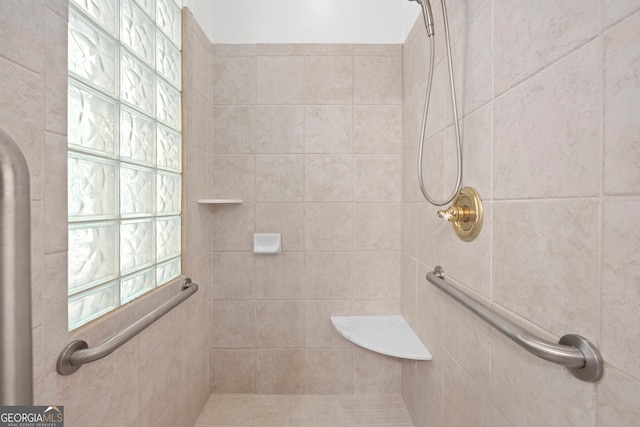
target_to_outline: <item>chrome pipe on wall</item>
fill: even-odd
[[[23,154],[13,139],[0,129],[0,406],[28,406],[33,404],[31,300],[30,223],[30,186],[28,166]]]

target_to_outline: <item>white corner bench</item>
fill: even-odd
[[[331,321],[336,330],[346,339],[366,349],[386,355],[405,359],[418,360],[432,360],[432,355],[401,315],[385,315],[381,316],[331,316]]]

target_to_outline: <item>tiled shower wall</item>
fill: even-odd
[[[419,20],[404,45],[403,229],[402,236],[402,310],[432,352],[433,362],[402,363],[402,393],[418,426],[633,426],[640,416],[640,316],[640,227],[637,219],[640,211],[640,126],[638,104],[640,97],[640,5],[637,1],[599,0],[551,2],[488,0],[449,2],[453,55],[464,148],[464,183],[478,189],[485,202],[485,226],[478,240],[464,244],[419,195],[414,169],[426,75],[427,45],[423,22]],[[579,333],[598,345],[606,362],[604,379],[596,385],[579,381],[563,368],[536,358],[491,329],[425,280],[425,273],[442,264],[450,280],[491,307],[553,341],[568,333]],[[443,36],[438,39],[436,76],[427,136],[427,164],[430,189],[440,198],[453,186],[455,154]],[[441,28],[440,2],[434,2],[437,28]]]
[[[402,45],[221,45],[213,44],[213,108],[209,121],[212,133],[213,173],[212,192],[199,194],[201,198],[242,198],[242,205],[201,206],[211,218],[212,234],[211,389],[215,392],[282,393],[370,393],[400,391],[400,361],[358,348],[339,336],[330,323],[330,315],[399,313],[400,291],[402,119]],[[282,253],[278,255],[256,255],[252,254],[253,233],[282,233]]]
[[[99,426],[192,426],[209,396],[208,366],[209,308],[209,248],[201,249],[190,242],[185,244],[185,271],[201,286],[199,292],[155,324],[106,358],[83,367],[71,376],[59,376],[55,369],[56,358],[70,340],[82,339],[94,345],[114,334],[179,292],[179,284],[168,285],[72,333],[67,331],[67,84],[67,34],[68,0],[2,1],[0,5],[0,127],[13,137],[26,155],[31,177],[33,362],[34,368],[34,404],[39,405],[64,405],[65,425],[72,427]],[[188,13],[184,37],[186,61],[195,61],[192,50],[203,36]],[[191,88],[196,79],[189,69],[185,74],[185,97],[188,104],[201,87]],[[192,171],[197,165],[185,162],[185,182],[190,183],[195,179]],[[190,152],[193,128],[185,129],[185,151]],[[193,219],[186,218],[186,235],[193,229]]]

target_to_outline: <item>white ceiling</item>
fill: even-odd
[[[403,43],[420,11],[418,3],[403,0],[183,0],[212,42],[219,43]]]

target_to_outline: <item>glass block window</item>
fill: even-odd
[[[69,277],[68,296],[69,330],[74,329],[181,275],[181,20],[180,0],[70,0],[68,35],[68,158]]]

